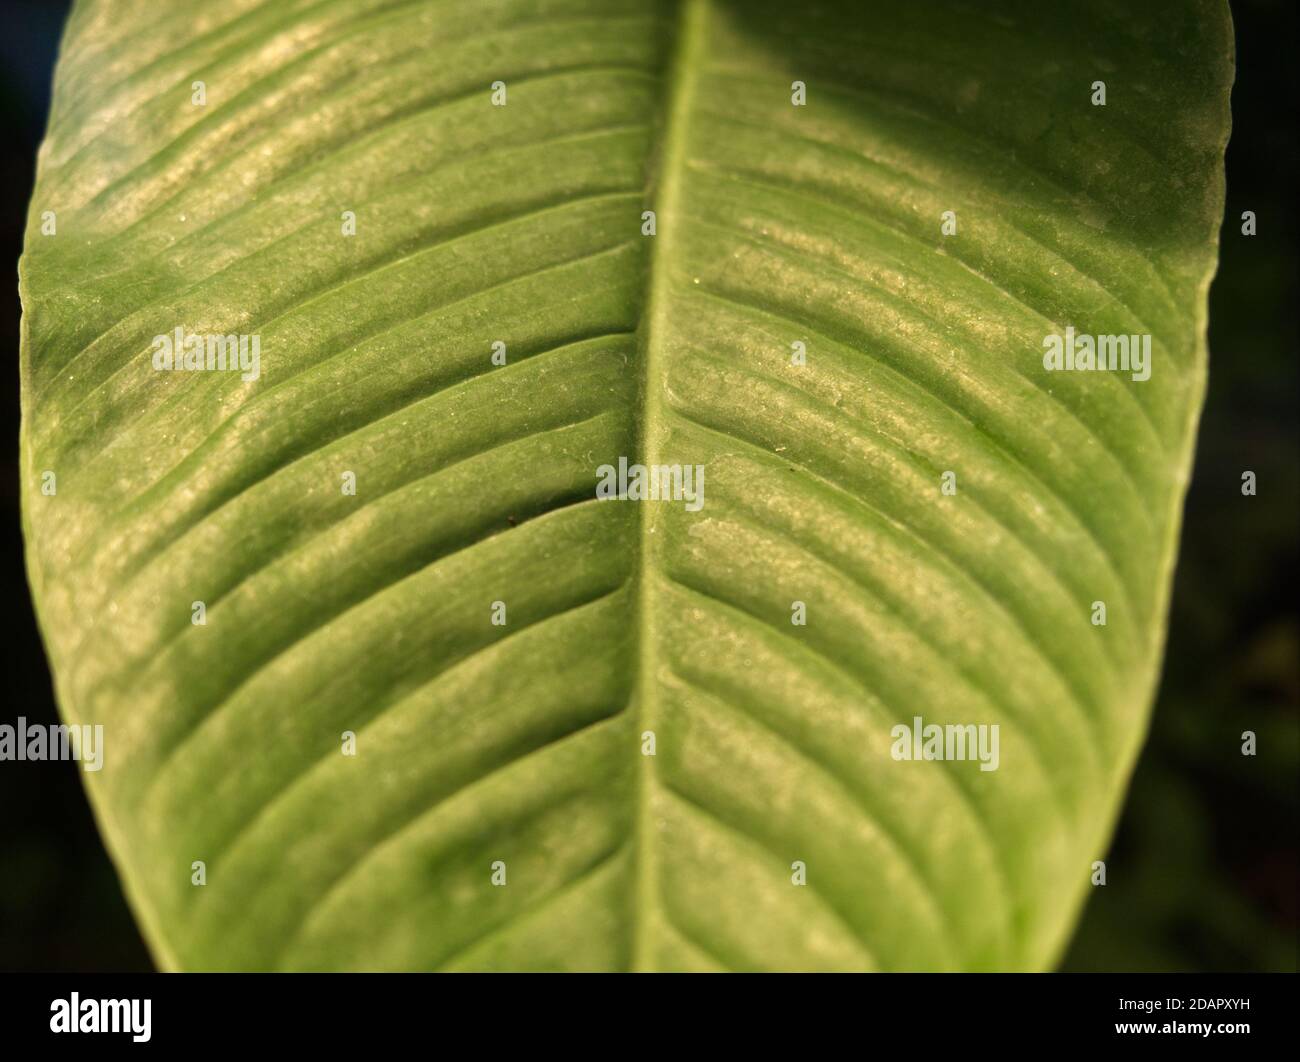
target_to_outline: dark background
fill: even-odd
[[[1300,510],[1300,374],[1297,370],[1296,165],[1295,0],[1236,0],[1237,68],[1227,166],[1228,196],[1220,266],[1210,297],[1210,381],[1174,592],[1167,658],[1152,726],[1108,861],[1108,885],[1094,891],[1064,963],[1065,970],[1293,970],[1297,964],[1297,825],[1300,821],[1300,627],[1295,606]],[[95,827],[76,764],[0,764],[0,970],[121,971],[153,968]],[[0,442],[0,590],[9,622],[0,646],[5,697],[0,720],[56,721],[52,690],[26,584],[20,529],[18,478],[18,301],[15,271],[0,294]],[[0,260],[15,270],[48,103],[51,73],[67,4],[58,0],[0,0]],[[1258,756],[1240,755],[1241,731],[1258,733]],[[1242,210],[1256,211],[1258,236],[1240,236]],[[1257,472],[1258,496],[1240,495],[1241,472]]]

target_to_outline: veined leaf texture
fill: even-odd
[[[1205,376],[1206,289],[1215,266],[1233,53],[1227,7],[1219,2],[801,3],[725,0],[242,0],[212,5],[79,2],[65,35],[21,268],[24,510],[31,580],[66,722],[103,728],[103,768],[85,776],[105,838],[158,963],[178,969],[911,970],[1049,969],[1062,951],[1105,848],[1147,725]]]

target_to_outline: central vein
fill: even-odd
[[[662,355],[669,314],[669,286],[668,267],[681,218],[678,206],[681,178],[684,169],[689,113],[705,34],[706,0],[683,0],[674,57],[668,70],[665,115],[660,132],[662,150],[649,182],[650,192],[648,207],[656,212],[656,231],[649,254],[647,293],[638,336],[642,373],[639,399],[640,418],[638,437],[639,461],[648,467],[660,462],[664,431],[662,401],[664,373]],[[639,635],[636,699],[637,724],[636,749],[640,749],[640,734],[656,728],[655,613],[656,505],[639,503],[639,558],[636,576],[636,604]],[[658,870],[654,843],[655,825],[652,798],[654,757],[641,755],[638,769],[635,878],[631,967],[636,972],[654,968],[651,914],[658,906]]]

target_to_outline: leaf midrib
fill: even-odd
[[[676,20],[674,53],[667,72],[659,158],[648,179],[647,209],[655,210],[655,235],[651,239],[646,278],[646,296],[638,331],[638,350],[642,371],[635,408],[638,416],[637,456],[647,467],[659,462],[664,433],[662,341],[668,317],[667,262],[672,250],[681,180],[685,167],[687,126],[705,32],[708,0],[683,0]],[[654,561],[655,507],[639,505],[634,621],[636,626],[635,740],[640,747],[643,732],[656,730],[656,706]],[[634,878],[630,967],[634,972],[654,969],[650,912],[656,909],[658,870],[654,845],[653,756],[641,754],[636,789]]]

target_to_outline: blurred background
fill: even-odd
[[[1293,0],[1233,0],[1238,65],[1227,167],[1228,195],[1220,267],[1210,295],[1210,380],[1174,593],[1167,656],[1152,726],[1107,863],[1108,885],[1095,889],[1062,967],[1073,971],[1295,971],[1297,963],[1297,835],[1300,822],[1300,622],[1295,605],[1300,519],[1300,389],[1295,199],[1297,183],[1295,60],[1297,6]],[[121,971],[153,969],[95,827],[76,764],[0,763],[0,970]],[[0,288],[0,510],[0,588],[9,621],[0,645],[4,690],[0,722],[55,723],[56,709],[24,573],[18,498],[18,299],[15,273],[61,28],[69,3],[58,0],[0,0],[0,257],[11,279]],[[1258,475],[1258,496],[1242,497],[1241,474],[1249,469]],[[1240,755],[1243,730],[1258,734],[1258,755]],[[1257,213],[1258,235],[1240,235],[1243,210]]]

